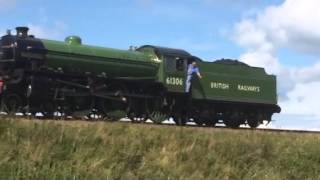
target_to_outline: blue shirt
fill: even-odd
[[[193,73],[197,73],[198,75],[199,71],[199,68],[194,66],[191,64],[189,64],[188,67],[187,75],[192,75]]]

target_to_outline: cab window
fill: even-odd
[[[169,56],[166,59],[166,65],[167,71],[171,72],[180,71],[185,71],[185,66],[186,68],[185,64],[186,60],[182,58],[179,57]]]
[[[185,60],[180,58],[178,59],[176,59],[176,70],[179,71],[184,71],[185,69]]]

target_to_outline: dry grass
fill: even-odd
[[[143,126],[131,124],[107,123],[71,122],[16,120],[3,118],[0,122],[0,179],[111,179],[232,179],[320,179],[320,137],[316,135],[308,135],[243,131],[229,131],[214,129],[183,128],[177,127],[168,128],[152,126]]]

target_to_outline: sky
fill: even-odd
[[[215,0],[121,0],[114,1],[110,0],[70,1],[57,0],[53,1],[39,0],[0,0],[0,31],[3,35],[7,29],[13,29],[17,26],[28,26],[33,34],[40,38],[62,40],[69,35],[77,35],[81,37],[83,42],[87,44],[123,49],[127,49],[131,46],[138,46],[148,44],[184,49],[197,56],[208,61],[224,58],[238,59],[253,66],[264,67],[268,73],[278,75],[278,90],[279,104],[282,108],[282,112],[274,117],[270,127],[278,128],[320,130],[320,109],[318,104],[320,100],[320,1],[316,0]]]

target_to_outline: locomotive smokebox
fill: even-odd
[[[24,38],[28,37],[28,33],[29,29],[28,27],[16,27],[17,35],[19,37],[23,37]]]

